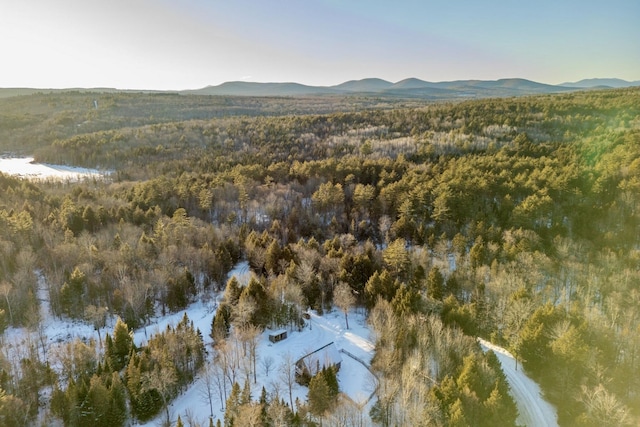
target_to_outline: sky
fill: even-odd
[[[640,0],[629,0],[221,0],[0,0],[0,87],[66,88],[85,87],[170,90],[195,89],[228,81],[289,82],[327,86],[374,76],[394,82],[413,77],[433,82],[472,79],[487,80],[517,77],[553,84],[598,77],[640,80]]]

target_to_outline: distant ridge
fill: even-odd
[[[227,82],[214,86],[208,86],[200,89],[177,91],[139,90],[121,90],[110,88],[80,88],[58,89],[0,88],[0,98],[4,98],[39,93],[53,93],[71,91],[105,93],[168,93],[188,95],[253,96],[274,97],[323,96],[326,95],[357,95],[404,98],[415,98],[439,100],[464,99],[495,97],[504,97],[577,91],[576,90],[616,88],[640,86],[640,81],[629,82],[621,79],[611,78],[597,78],[565,83],[560,85],[550,85],[520,78],[508,78],[496,80],[464,80],[440,82],[430,82],[414,78],[408,78],[394,83],[378,78],[366,78],[359,80],[352,80],[333,86],[311,86],[293,82],[281,83],[264,83],[240,81]]]
[[[600,87],[619,88],[635,86],[640,86],[640,81],[632,81],[630,82],[625,80],[614,78],[593,78],[591,79],[584,79],[577,82],[571,82],[563,83],[561,86],[576,88],[596,88]]]
[[[235,81],[207,87],[202,89],[179,92],[187,94],[240,96],[289,96],[351,94],[359,93],[380,96],[438,99],[473,98],[500,97],[550,93],[575,90],[571,88],[544,84],[522,79],[502,79],[494,81],[466,80],[447,82],[429,82],[414,78],[405,79],[395,83],[376,78],[369,78],[360,80],[353,80],[329,87],[304,85],[296,83],[262,83]]]
[[[226,82],[216,86],[208,86],[202,89],[181,91],[180,93],[187,94],[210,95],[259,96],[293,96],[319,94],[341,93],[342,91],[333,89],[328,87],[310,86],[297,83],[261,83],[251,82],[236,81],[232,82]]]

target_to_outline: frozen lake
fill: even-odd
[[[0,157],[0,172],[14,176],[30,179],[50,179],[71,180],[73,181],[91,177],[104,177],[108,172],[84,168],[58,165],[35,163],[33,157]]]

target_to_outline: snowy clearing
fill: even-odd
[[[77,181],[84,178],[101,178],[108,174],[108,172],[85,168],[60,165],[34,163],[34,157],[22,157],[8,158],[0,157],[0,172],[19,177],[24,178],[40,180],[49,179]]]
[[[263,385],[269,394],[277,387],[280,395],[288,401],[286,386],[280,381],[278,367],[288,353],[294,360],[330,342],[334,342],[339,350],[344,350],[368,364],[373,356],[374,347],[369,338],[369,332],[364,316],[354,312],[350,313],[350,330],[346,330],[344,324],[344,315],[338,311],[333,311],[323,316],[311,313],[311,318],[305,329],[289,331],[288,338],[276,343],[269,342],[268,335],[271,331],[267,329],[262,335],[257,352],[259,356],[257,382],[251,382],[252,399],[258,399]],[[375,399],[369,400],[376,387],[376,380],[364,365],[342,351],[342,366],[338,374],[340,390],[356,403],[363,405],[363,414],[368,420],[368,413]],[[202,424],[207,425],[210,413],[208,402],[203,396],[203,386],[198,377],[186,391],[176,398],[170,405],[170,412],[174,421],[179,416],[183,419],[194,419]],[[190,306],[186,313],[203,332],[205,344],[210,344],[211,340],[208,336],[213,315],[212,310],[198,303]],[[148,337],[157,330],[162,330],[168,324],[177,325],[185,311],[162,318],[156,325],[148,328]],[[307,388],[296,384],[293,391],[293,400],[306,401]],[[213,420],[225,418],[220,399],[216,397]],[[268,377],[260,362],[269,358],[273,359],[273,365]],[[161,413],[155,420],[134,425],[151,427],[158,425],[164,417]],[[145,343],[144,331],[138,329],[135,333],[135,341],[137,345]],[[211,347],[207,345],[207,349],[211,352]]]
[[[356,311],[349,312],[349,331],[345,327],[344,313],[334,310],[322,316],[312,312],[306,326],[300,330],[288,330],[288,338],[274,344],[268,340],[269,328],[263,332],[257,350],[258,357],[257,382],[251,384],[251,393],[254,400],[258,400],[263,386],[269,394],[277,388],[280,395],[288,401],[287,391],[279,376],[278,369],[284,357],[290,355],[293,361],[333,341],[338,348],[349,353],[342,352],[342,366],[338,374],[340,390],[354,402],[362,406],[362,414],[369,424],[369,411],[376,399],[370,399],[377,386],[377,381],[364,365],[368,365],[374,354],[374,346],[369,337],[369,331],[364,314]],[[169,325],[176,325],[186,312],[188,316],[202,332],[207,351],[212,353],[210,333],[212,319],[218,305],[218,301],[207,304],[199,302],[193,304],[186,310],[156,319],[145,329],[135,330],[134,340],[137,345],[142,345],[154,333],[164,329]],[[173,420],[180,416],[183,421],[189,419],[197,421],[202,425],[208,425],[210,410],[207,399],[203,395],[204,386],[199,376],[185,392],[172,401],[169,410]],[[247,261],[240,263],[229,273],[229,277],[235,276],[242,285],[246,285],[251,275]],[[224,418],[223,402],[216,396],[214,404],[213,421]],[[293,400],[306,401],[307,388],[296,384],[293,390]],[[160,424],[164,414],[160,414],[152,421],[133,425],[151,427]],[[262,365],[262,360],[273,359],[273,365],[268,375]],[[241,375],[240,382],[245,380]]]
[[[519,413],[517,420],[518,424],[530,427],[558,427],[556,409],[543,398],[538,384],[528,377],[521,368],[516,370],[516,362],[514,357],[506,350],[480,338],[478,338],[479,343],[484,351],[492,350],[496,355],[501,364],[511,389],[511,394],[516,402]]]

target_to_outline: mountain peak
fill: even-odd
[[[376,92],[387,89],[393,85],[393,83],[382,79],[376,78],[364,78],[366,79],[355,80],[351,80],[331,87],[331,88],[344,91],[353,92]]]
[[[619,88],[633,86],[640,86],[640,81],[633,81],[631,82],[624,80],[616,78],[591,78],[589,79],[585,79],[575,82],[567,82],[560,85],[560,86],[576,88],[591,88],[602,87]]]

